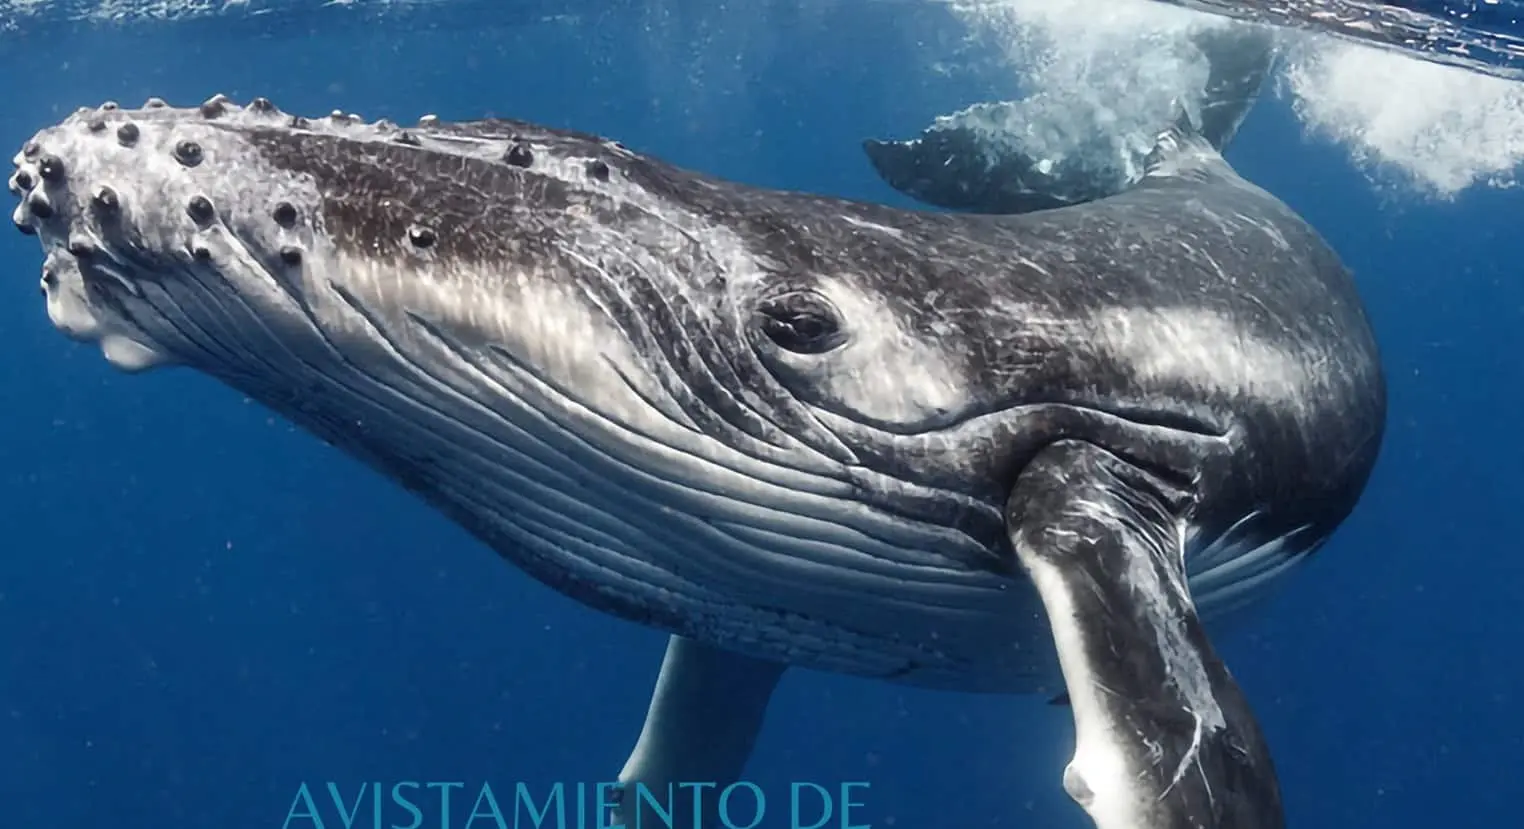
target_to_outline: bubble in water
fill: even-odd
[[[1324,39],[1305,39],[1297,45],[1284,71],[1284,85],[1301,120],[1314,134],[1326,136],[1344,145],[1359,164],[1396,173],[1403,181],[1435,197],[1448,198],[1474,184],[1509,187],[1515,183],[1515,172],[1524,158],[1524,84],[1406,57],[1389,51]]]

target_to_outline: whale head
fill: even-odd
[[[926,257],[956,241],[934,216],[739,185],[680,169],[598,137],[508,120],[448,123],[427,117],[411,128],[341,114],[304,119],[260,99],[240,106],[219,95],[198,107],[85,108],[35,135],[14,158],[15,225],[43,245],[42,289],[52,323],[72,338],[99,343],[110,363],[129,372],[175,364],[214,376],[402,482],[541,577],[565,582],[578,567],[609,569],[681,595],[697,581],[766,603],[756,563],[785,549],[805,563],[787,579],[834,571],[891,579],[1007,573],[1000,474],[1018,452],[1005,392],[969,378],[994,356],[978,332],[987,303],[945,296],[964,256]],[[629,615],[662,617],[657,596],[633,611],[630,592],[582,572]],[[830,579],[822,578],[816,601],[839,603]]]
[[[622,198],[646,193],[609,182],[622,149],[594,137],[505,121],[451,125],[426,117],[411,131],[385,121],[370,124],[340,112],[314,119],[284,114],[263,98],[241,107],[218,95],[196,108],[179,109],[152,98],[138,111],[107,104],[78,112],[33,137],[15,158],[10,190],[21,199],[12,217],[19,230],[40,237],[46,256],[42,284],[54,325],[76,339],[99,342],[111,363],[127,371],[178,363],[224,377],[317,364],[347,356],[347,348],[399,333],[375,329],[432,319],[462,338],[482,337],[530,362],[576,361],[588,355],[559,353],[602,313],[578,272],[638,254],[637,245],[618,245],[617,232],[650,230],[640,244],[657,250],[683,231],[617,213],[655,208]],[[547,374],[580,370],[573,366],[536,365]]]

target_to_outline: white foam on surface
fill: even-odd
[[[149,22],[174,22],[224,15],[246,15],[297,13],[323,7],[361,7],[376,11],[446,3],[452,0],[0,0],[0,33],[38,19],[83,21],[102,24],[119,24]]]
[[[1141,0],[1008,0],[964,3],[954,0],[953,9],[983,35],[994,34],[1004,45],[1006,57],[1021,73],[1022,86],[1030,93],[1045,92],[1100,101],[1113,107],[1121,118],[1170,104],[1172,100],[1198,98],[1207,78],[1207,64],[1189,36],[1197,32],[1233,24],[1219,18]]]
[[[1412,59],[1385,50],[1304,38],[1283,73],[1282,84],[1308,132],[1340,142],[1356,162],[1377,173],[1388,173],[1429,195],[1447,199],[1472,186],[1514,187],[1524,154],[1524,84]]]
[[[1513,187],[1524,155],[1524,84],[1331,38],[1286,30],[1282,35],[1286,54],[1275,83],[1275,93],[1289,100],[1307,135],[1335,141],[1374,179],[1402,186],[1416,194],[1447,199],[1473,186]],[[1111,101],[1134,117],[1150,117],[1160,95],[1178,95],[1199,101],[1202,67],[1190,64],[1189,35],[1209,26],[1236,25],[1219,18],[1147,0],[944,0],[975,34],[1003,42],[1009,60],[1028,93]]]

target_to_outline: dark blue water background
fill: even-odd
[[[279,827],[301,781],[422,780],[610,780],[634,744],[664,637],[584,611],[525,578],[400,490],[212,381],[177,370],[125,377],[51,329],[36,290],[40,257],[36,241],[6,232],[0,238],[0,828]],[[1483,191],[1440,205],[1377,192],[1334,147],[1303,139],[1285,103],[1268,100],[1250,116],[1229,158],[1317,225],[1357,272],[1382,342],[1391,382],[1391,425],[1383,459],[1359,512],[1247,632],[1222,648],[1256,706],[1276,755],[1293,828],[1512,826],[1524,756],[1524,677],[1518,641],[1524,597],[1521,356],[1524,352],[1524,235],[1518,230],[1524,194]],[[963,53],[962,30],[935,7],[862,2],[686,16],[627,12],[545,24],[389,28],[312,31],[285,20],[278,37],[171,26],[0,40],[0,148],[11,148],[81,104],[162,96],[184,106],[219,91],[314,115],[340,108],[374,118],[514,116],[603,133],[676,162],[749,182],[905,203],[875,179],[857,147],[863,136],[911,133],[937,114],[1012,90],[1008,72]],[[925,829],[1085,827],[1058,782],[1073,743],[1067,712],[1036,700],[926,693],[846,678],[797,673],[784,680],[749,775],[769,788],[794,780],[869,779],[873,825]]]

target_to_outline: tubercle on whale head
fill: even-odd
[[[504,120],[450,124],[426,115],[412,129],[340,112],[313,118],[285,113],[263,97],[241,106],[219,94],[194,108],[175,108],[154,97],[133,111],[109,102],[80,110],[29,139],[15,158],[9,189],[21,199],[12,216],[18,231],[38,236],[46,253],[41,287],[54,325],[75,339],[99,342],[109,360],[121,369],[137,370],[170,363],[192,363],[218,349],[215,332],[193,330],[207,318],[184,305],[198,302],[225,316],[241,310],[265,323],[283,316],[268,311],[310,305],[315,288],[305,267],[345,250],[372,262],[403,257],[425,270],[431,260],[505,261],[501,225],[484,227],[481,207],[428,188],[454,172],[446,158],[516,181],[489,191],[501,207],[517,211],[518,228],[564,234],[555,217],[577,214],[632,153],[599,137]],[[248,308],[232,309],[226,284],[187,299],[185,285],[226,281],[230,267],[247,276],[231,293]],[[431,174],[387,173],[387,168],[429,164]]]

